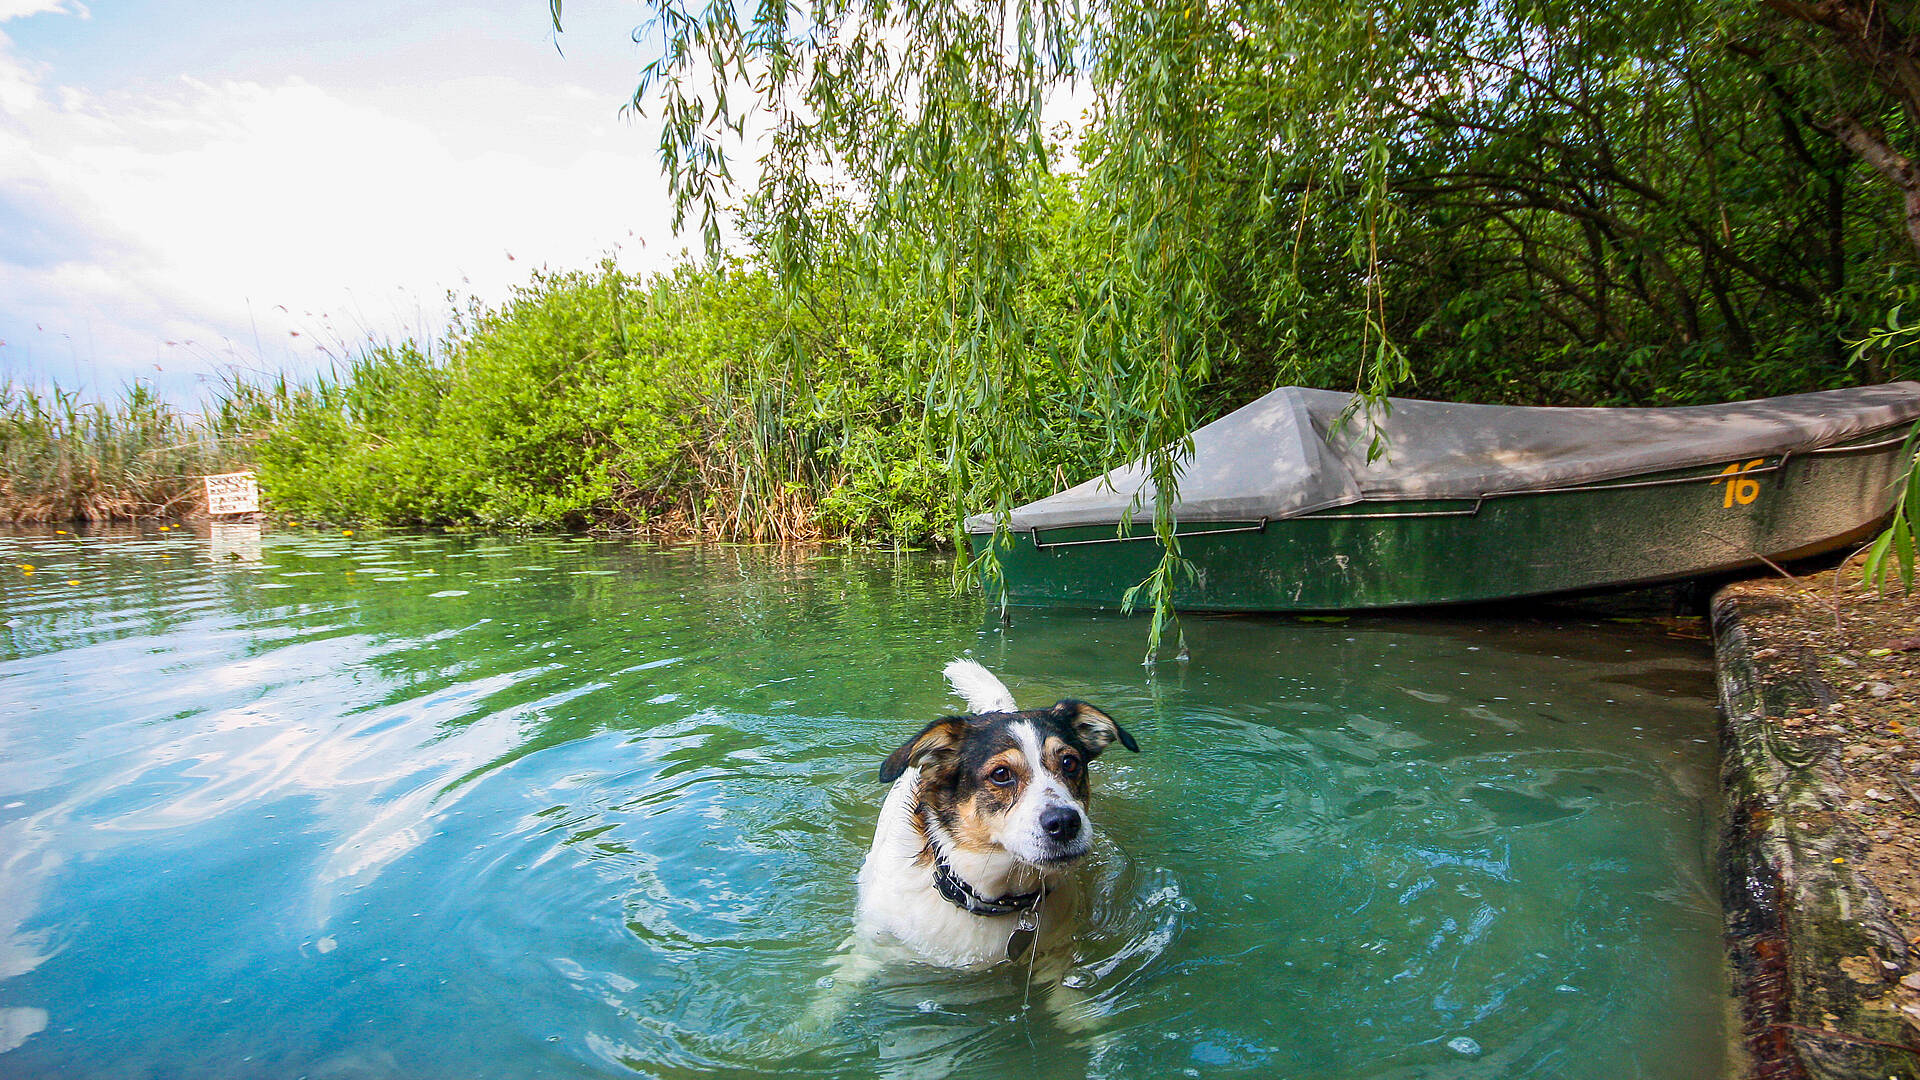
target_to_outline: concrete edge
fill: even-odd
[[[1842,737],[1826,734],[1785,735],[1778,721],[1803,710],[1821,712],[1835,700],[1813,650],[1783,648],[1770,653],[1784,662],[1762,667],[1747,617],[1782,600],[1742,595],[1736,585],[1718,593],[1711,606],[1717,677],[1722,712],[1723,889],[1729,952],[1751,1077],[1778,1080],[1877,1080],[1920,1077],[1920,1059],[1903,1050],[1878,1044],[1909,1042],[1904,1022],[1887,1001],[1887,985],[1913,969],[1914,958],[1874,883],[1854,867],[1867,842],[1835,812],[1845,804]]]

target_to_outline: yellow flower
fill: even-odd
[[[67,535],[67,530],[55,530],[56,535]]]
[[[342,535],[349,536],[353,535],[353,529],[342,529]]]
[[[23,573],[30,574],[34,572],[35,568],[32,564],[20,564],[20,568]]]
[[[71,586],[77,586],[81,584],[80,579],[69,579],[68,584]]]

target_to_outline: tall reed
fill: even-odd
[[[203,476],[241,466],[245,436],[257,428],[272,392],[233,381],[222,387],[214,404],[200,417],[182,413],[142,382],[130,382],[109,400],[86,400],[81,393],[55,384],[43,388],[0,380],[0,519],[14,523],[97,522],[186,516],[204,509]]]

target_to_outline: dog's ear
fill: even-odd
[[[1070,699],[1059,702],[1052,711],[1072,728],[1091,755],[1098,755],[1116,740],[1129,751],[1139,753],[1139,746],[1133,737],[1107,714],[1095,707],[1081,701]]]
[[[958,746],[965,731],[965,720],[955,717],[948,717],[931,722],[916,735],[890,754],[881,765],[878,778],[884,783],[891,783],[909,768],[918,765],[931,756],[953,753]]]

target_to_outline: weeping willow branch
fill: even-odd
[[[1170,627],[1185,568],[1174,529],[1189,431],[1305,367],[1373,402],[1421,368],[1409,351],[1429,329],[1469,362],[1497,368],[1499,390],[1528,385],[1529,369],[1501,358],[1507,338],[1531,334],[1536,351],[1709,346],[1722,339],[1750,361],[1757,309],[1827,304],[1824,287],[1805,284],[1806,215],[1780,212],[1754,191],[1798,200],[1804,161],[1783,162],[1771,130],[1778,93],[1804,95],[1806,77],[1780,66],[1772,93],[1725,41],[1784,8],[1695,0],[1595,8],[1550,0],[1253,0],[1233,4],[1113,0],[762,0],[648,0],[635,38],[649,58],[628,107],[655,121],[679,224],[694,224],[717,254],[731,221],[796,307],[814,305],[822,264],[847,269],[876,302],[926,320],[900,360],[924,389],[911,418],[942,460],[956,512],[989,511],[1001,525],[975,561],[957,561],[995,596],[1010,511],[1052,467],[1040,383],[1067,370],[1085,384],[1072,408],[1098,435],[1106,467],[1140,460],[1151,480],[1161,562],[1119,599],[1152,613],[1150,658]],[[1073,235],[1072,349],[1045,348],[1045,309],[1025,300],[1047,248],[1035,234],[1034,200],[1069,174],[1082,231]],[[815,346],[795,338],[765,377],[805,395]],[[1850,0],[1787,4],[1792,19],[1862,7]],[[1058,131],[1066,100],[1085,102],[1080,122]],[[1591,382],[1608,384],[1622,368],[1608,361]],[[1650,384],[1667,393],[1678,380],[1656,373]]]

